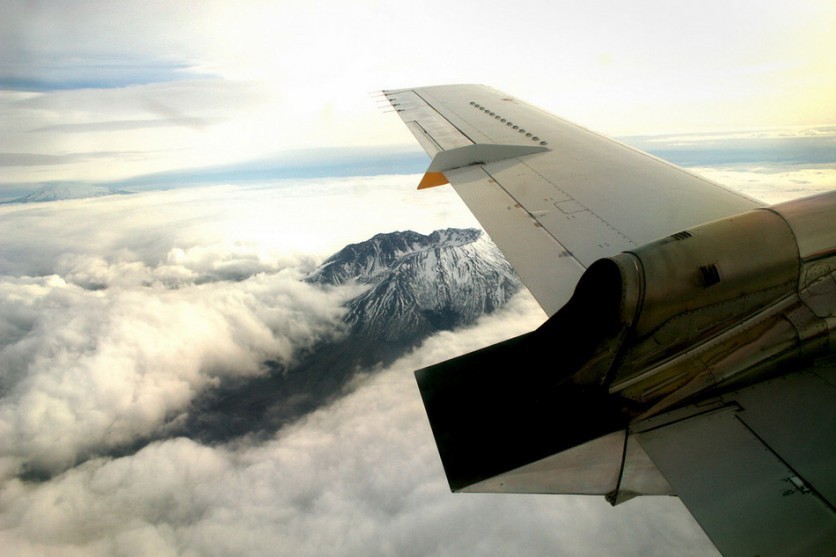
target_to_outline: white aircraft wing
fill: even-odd
[[[420,188],[450,182],[515,269],[544,310],[551,316],[566,303],[584,269],[599,258],[610,256],[699,224],[758,207],[760,203],[656,158],[558,118],[499,91],[483,85],[454,85],[383,91],[432,160]]]
[[[747,214],[762,218],[780,216],[779,228],[757,228],[753,237],[722,235],[713,245],[724,254],[734,238],[750,238],[724,262],[692,254],[683,260],[691,279],[677,279],[695,289],[694,300],[732,284],[720,269],[786,234],[790,277],[780,286],[758,286],[758,276],[781,275],[762,252],[763,267],[726,298],[681,307],[669,329],[655,324],[639,335],[626,301],[644,287],[651,258],[639,259],[651,249],[685,249],[709,227],[740,226],[740,217],[698,226],[759,207],[760,203],[665,162],[553,116],[487,86],[455,85],[383,92],[432,159],[419,188],[451,183],[551,318],[538,330],[415,372],[451,490],[473,492],[600,494],[615,505],[641,494],[677,494],[725,555],[833,555],[836,548],[836,368],[832,347],[836,272],[833,223],[836,212],[836,192]],[[642,399],[671,388],[688,403],[638,412]],[[636,283],[620,270],[611,275],[616,261],[640,260],[645,269]],[[769,304],[751,302],[733,327],[721,321],[731,307],[746,308],[750,296],[768,296]],[[638,372],[622,384],[611,381],[627,357]],[[711,382],[747,369],[732,389]],[[711,316],[712,328],[700,324],[700,315]]]

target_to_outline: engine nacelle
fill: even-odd
[[[619,332],[599,335],[596,353],[575,375],[576,382],[604,385],[634,405],[638,414],[653,413],[708,389],[736,387],[785,370],[785,362],[798,363],[798,357],[812,357],[829,349],[836,299],[836,256],[832,248],[836,242],[836,196],[829,194],[741,214],[683,231],[592,265],[581,280],[570,305],[591,308],[608,323],[619,322]],[[588,300],[606,290],[610,291],[601,297],[609,307]]]

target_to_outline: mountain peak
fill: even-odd
[[[499,309],[521,286],[518,277],[490,239],[481,230],[449,228],[435,231],[428,235],[407,231],[378,234],[364,242],[349,245],[325,261],[307,280],[322,284],[341,284],[352,281],[372,285],[365,292],[347,303],[348,311],[345,319],[358,337],[393,343],[418,342],[433,332],[471,323],[481,315]]]
[[[397,260],[409,254],[429,249],[434,249],[442,245],[450,247],[463,245],[476,241],[483,233],[476,229],[449,229],[433,231],[429,236],[412,231],[401,231],[377,234],[368,240],[347,246],[329,258],[313,273],[306,280],[310,282],[324,284],[341,284],[352,281],[370,284],[375,282],[382,273],[386,273]]]

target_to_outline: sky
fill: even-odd
[[[325,256],[379,232],[478,226],[450,189],[413,191],[427,160],[401,121],[374,92],[410,86],[468,82],[489,84],[562,116],[660,155],[770,203],[836,187],[836,61],[836,6],[831,2],[515,2],[492,6],[482,2],[292,1],[212,2],[0,2],[0,202],[50,184],[116,185],[135,194],[0,207],[0,546],[17,555],[716,555],[713,547],[677,498],[641,498],[612,509],[602,498],[449,494],[411,371],[532,329],[545,317],[527,293],[518,294],[507,308],[464,330],[441,333],[386,369],[365,370],[345,395],[265,439],[245,438],[214,446],[166,434],[186,417],[192,401],[227,380],[264,375],[266,360],[291,364],[318,341],[340,337],[344,302],[357,293],[353,287],[321,289],[301,281]]]
[[[0,27],[0,126],[0,190],[52,181],[114,181],[161,173],[226,165],[241,169],[266,160],[311,165],[309,149],[324,150],[316,161],[342,154],[368,158],[399,148],[417,150],[413,139],[394,114],[380,115],[387,106],[369,95],[382,89],[461,82],[485,83],[603,133],[614,136],[822,125],[835,123],[836,65],[833,58],[836,9],[831,1],[636,2],[546,2],[523,0],[487,6],[477,1],[392,1],[312,2],[307,0],[170,2],[82,1],[69,3],[3,0]]]

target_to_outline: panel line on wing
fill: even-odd
[[[635,247],[636,243],[605,219],[581,203],[521,159],[516,159],[483,165],[484,172],[523,210],[556,241],[561,244],[586,268],[598,259]],[[543,193],[544,186],[550,190]]]
[[[394,106],[399,106],[398,113],[407,126],[425,150],[432,156],[438,152],[468,145],[474,142],[452,122],[441,114],[415,91],[409,90],[385,91],[386,98]]]
[[[442,147],[432,137],[417,120],[405,122],[407,127],[414,135],[424,150],[432,157],[439,152],[443,151]]]
[[[524,161],[520,161],[522,165],[529,169],[532,173],[540,177],[541,179],[550,184],[557,190],[570,199],[566,200],[574,202],[584,210],[588,212],[599,220],[622,238],[632,246],[639,245],[631,239],[614,225],[608,221],[603,217],[573,197],[562,189],[556,184],[530,165]],[[580,211],[573,211],[565,210],[561,205],[566,202],[561,201],[559,204],[554,205],[566,214],[571,214]]]
[[[735,417],[750,434],[772,453],[773,457],[780,461],[786,468],[794,474],[793,478],[800,478],[803,488],[802,492],[811,494],[816,497],[836,515],[836,507],[821,493],[812,485],[808,482],[804,480],[802,473],[795,468],[787,459],[783,458],[780,452],[770,445],[771,444],[752,427],[737,413]],[[796,488],[801,489],[800,484],[795,484]]]
[[[481,165],[482,169],[490,181],[495,184],[511,198],[517,208],[525,212],[532,221],[532,224],[539,227],[556,242],[562,245],[562,240],[558,239],[550,230],[542,226],[537,216],[542,216],[544,212],[532,212],[514,193],[504,186],[500,180],[492,174],[486,165]],[[566,251],[567,255],[574,257],[574,255],[567,246]],[[516,160],[516,164],[520,164],[520,160]],[[584,268],[588,266],[581,263]]]
[[[423,101],[429,109],[430,109],[442,119],[448,123],[454,128],[463,136],[472,143],[477,143],[471,136],[466,133],[458,126],[454,122],[447,118],[443,115],[432,105],[417,91],[413,91],[415,95]]]
[[[483,164],[449,171],[447,175],[453,187],[503,253],[548,315],[552,315],[568,301],[576,283],[585,269],[566,246],[542,226],[493,179],[487,174]]]

